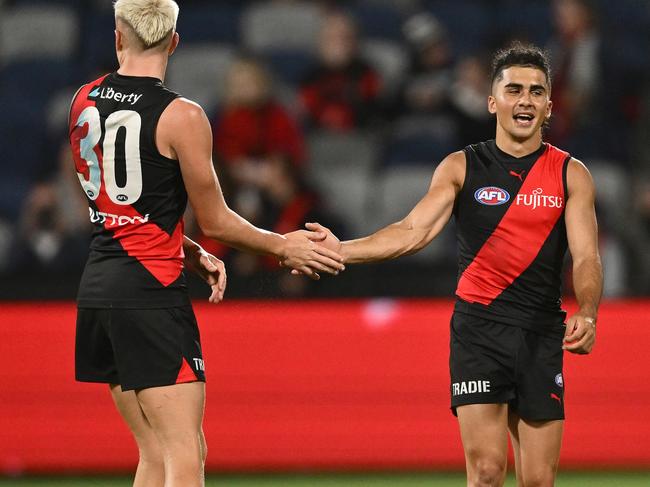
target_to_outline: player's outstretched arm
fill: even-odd
[[[185,256],[185,265],[199,276],[211,287],[212,291],[208,301],[215,304],[222,301],[225,293],[227,277],[224,263],[220,259],[205,251],[199,244],[184,236],[183,243],[183,248]]]
[[[232,247],[250,252],[276,256],[283,265],[296,269],[317,280],[319,271],[335,274],[343,269],[340,255],[324,247],[315,245],[314,241],[325,238],[322,234],[306,231],[293,232],[284,236],[257,228],[229,208],[225,202],[212,162],[212,136],[208,119],[200,106],[188,100],[180,98],[172,102],[162,114],[157,129],[157,144],[160,151],[165,155],[178,160],[189,199],[198,223],[203,233]]]
[[[449,220],[453,210],[455,200],[463,184],[465,176],[465,154],[461,151],[450,154],[444,159],[435,170],[428,192],[416,205],[404,219],[387,226],[367,237],[341,242],[326,228],[316,223],[306,224],[309,230],[327,233],[327,237],[321,244],[342,255],[345,263],[367,263],[388,260],[415,253],[430,243],[440,232]]]
[[[579,310],[567,320],[564,349],[574,353],[586,354],[591,352],[596,339],[596,323],[599,303],[602,295],[603,281],[602,267],[598,249],[597,223],[595,212],[595,190],[592,178],[585,166],[575,159],[571,159],[567,171],[568,195],[565,212],[565,218],[569,248],[573,262],[573,283]]]

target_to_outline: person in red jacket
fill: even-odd
[[[377,72],[366,63],[359,55],[356,28],[352,20],[346,15],[339,13],[333,13],[326,18],[320,36],[320,63],[307,76],[301,85],[300,96],[305,113],[305,122],[311,127],[343,132],[367,126],[378,112],[381,87],[381,80]]]

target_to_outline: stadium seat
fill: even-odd
[[[502,39],[513,38],[524,39],[532,42],[540,46],[546,46],[551,38],[553,27],[553,23],[551,17],[551,3],[545,0],[530,0],[524,4],[520,2],[505,2],[500,8],[498,14],[495,16],[497,31]]]
[[[308,140],[308,147],[310,156],[309,171],[310,179],[323,194],[323,199],[330,209],[343,219],[348,229],[353,233],[361,233],[368,230],[367,221],[368,199],[377,159],[377,141],[370,135],[348,134],[341,134],[322,131],[311,135]]]
[[[16,61],[5,66],[0,72],[0,89],[4,93],[14,93],[18,92],[28,96],[34,101],[43,103],[54,93],[62,88],[79,82],[79,71],[76,64],[70,62],[48,59],[37,59]]]
[[[352,235],[364,234],[374,229],[368,225],[369,200],[373,177],[372,173],[363,167],[354,167],[350,169],[338,167],[327,172],[310,174],[312,182],[321,195],[324,206],[341,220],[348,232]]]
[[[181,43],[216,42],[234,44],[239,43],[239,33],[242,10],[241,6],[234,3],[207,2],[203,5],[182,5],[182,12],[178,20],[177,30],[181,38]]]
[[[315,51],[317,44],[322,18],[321,11],[317,5],[305,3],[279,3],[271,2],[255,4],[250,7],[244,12],[242,20],[242,38],[244,46],[256,53],[275,48],[286,48],[303,49]]]
[[[378,176],[374,185],[371,206],[372,210],[368,215],[368,219],[376,229],[380,228],[404,218],[415,205],[426,193],[429,187],[436,164],[432,163],[424,166],[396,167],[386,169]],[[431,263],[452,258],[454,254],[453,238],[453,229],[448,226],[429,246],[407,259],[415,261]]]
[[[597,189],[597,204],[600,214],[604,217],[609,228],[614,228],[620,231],[625,231],[625,226],[629,220],[629,215],[631,210],[629,197],[630,189],[633,185],[631,180],[624,166],[619,163],[611,161],[592,159],[587,162],[588,168],[593,178],[595,186]]]
[[[66,133],[67,129],[70,106],[72,99],[76,92],[77,88],[75,87],[69,87],[59,91],[49,98],[46,109],[45,118],[46,122],[45,124],[48,134]]]
[[[385,166],[408,165],[428,165],[440,162],[446,155],[458,149],[457,145],[456,128],[453,122],[444,116],[432,117],[406,116],[398,120],[394,125],[392,135],[385,151],[384,162]]]
[[[309,136],[308,143],[310,158],[310,169],[314,172],[327,172],[333,169],[341,168],[345,169],[360,168],[372,172],[376,166],[378,153],[376,140],[371,134],[349,133],[339,133],[324,131],[318,131]]]
[[[81,63],[86,73],[88,78],[94,77],[98,77],[117,68],[117,60],[115,51],[114,36],[115,23],[112,11],[108,10],[104,11],[92,11],[85,15],[84,20],[81,26],[83,41],[80,46]]]
[[[220,102],[223,96],[225,87],[225,77],[229,67],[235,56],[235,50],[231,46],[214,43],[204,43],[206,44],[187,45],[173,55],[170,61],[166,80],[166,84],[169,88],[198,103],[210,114]]]
[[[304,78],[310,70],[317,62],[314,55],[311,52],[299,49],[288,49],[271,49],[264,51],[261,57],[265,60],[268,67],[278,80],[292,86],[297,86]]]
[[[431,13],[445,25],[449,34],[454,53],[458,56],[462,56],[478,52],[484,49],[490,33],[490,27],[493,23],[493,10],[488,3],[481,0],[429,0],[426,4]]]
[[[402,44],[384,39],[369,39],[362,42],[361,47],[361,52],[362,58],[366,60],[380,73],[383,84],[383,91],[385,96],[390,96],[398,89],[404,77],[408,64],[408,53]]]
[[[0,151],[2,155],[0,166],[3,176],[0,180],[0,217],[6,218],[12,222],[16,222],[19,216],[23,201],[33,182],[39,178],[39,173],[43,166],[51,161],[43,161],[44,139],[44,123],[39,123],[43,118],[42,104],[28,95],[0,90],[0,105],[6,113],[11,113],[12,117],[0,117]],[[58,153],[58,149],[51,154],[54,162]]]
[[[79,29],[77,16],[72,8],[61,5],[52,5],[41,4],[20,6],[5,10],[0,18],[0,61],[4,64],[17,60],[47,57],[57,59],[67,59],[71,58],[75,50]]]
[[[393,5],[388,3],[380,4],[376,3],[370,4],[363,2],[355,2],[349,9],[359,28],[361,37],[368,38],[379,38],[397,41],[402,40],[402,12]]]

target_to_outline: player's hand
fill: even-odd
[[[218,303],[222,301],[225,293],[227,277],[224,263],[219,259],[204,250],[201,247],[186,257],[185,264],[210,285],[212,292],[209,298],[210,303]]]
[[[569,318],[566,325],[566,329],[564,339],[563,349],[575,354],[586,354],[590,353],[594,345],[596,337],[596,327],[595,318],[586,317],[578,313]]]
[[[318,241],[319,245],[323,246],[337,253],[341,253],[341,243],[339,239],[326,227],[318,223],[306,223],[306,228],[311,231],[319,233],[323,233],[327,236],[325,239]]]
[[[298,273],[306,275],[315,280],[320,279],[319,271],[335,275],[346,269],[342,263],[342,257],[336,252],[324,246],[316,244],[324,241],[327,237],[326,232],[318,232],[303,230],[298,230],[284,235],[287,240],[284,256],[280,261],[281,266],[291,267],[294,273]]]
[[[305,227],[309,229],[309,230],[318,234],[325,235],[325,238],[314,241],[319,245],[337,253],[340,254],[341,246],[340,240],[327,228],[318,223],[306,223]],[[299,275],[303,273],[295,269],[290,272],[294,275]]]

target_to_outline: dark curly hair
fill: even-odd
[[[501,79],[502,73],[505,69],[514,66],[532,67],[541,70],[545,75],[549,88],[551,85],[551,71],[550,64],[547,53],[538,47],[530,44],[524,44],[518,41],[515,41],[507,47],[496,52],[492,61],[492,70],[491,81],[493,85],[496,80]]]

